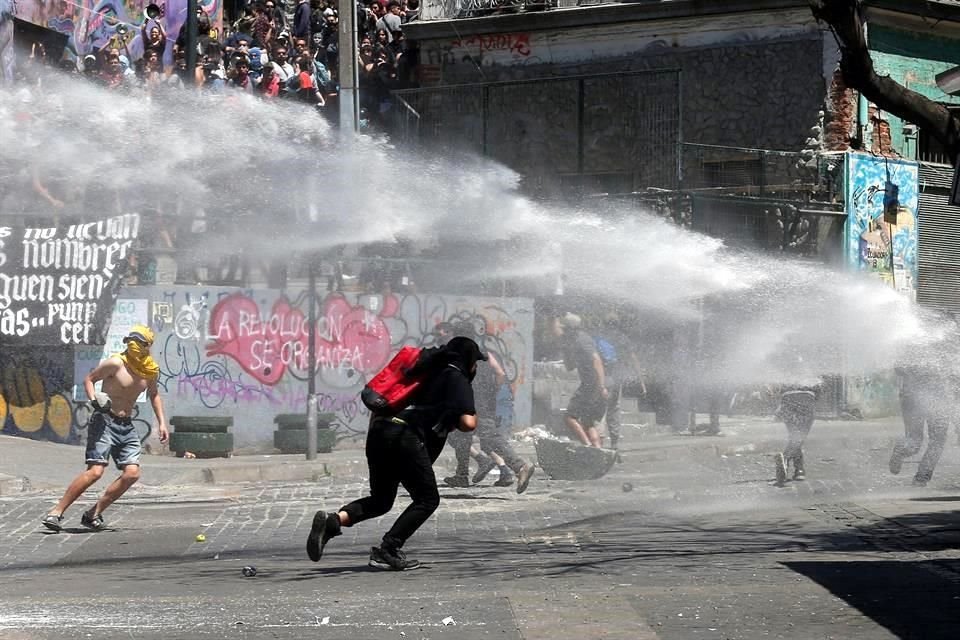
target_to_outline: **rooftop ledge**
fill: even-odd
[[[642,0],[603,3],[599,0],[518,0],[513,3],[505,0],[496,6],[488,0],[422,0],[425,15],[447,12],[448,16],[421,20],[403,25],[408,39],[427,40],[478,34],[545,30],[626,22],[714,16],[747,12],[766,12],[784,10],[803,10],[809,12],[809,0]],[[926,17],[932,20],[960,21],[960,0],[866,0],[866,6],[887,11]],[[477,8],[470,12],[475,15],[495,6],[505,10],[510,6],[519,7],[512,12],[463,18],[466,7],[472,3],[476,8],[484,4],[488,9]],[[579,1],[580,6],[568,6]],[[549,4],[561,4],[555,7]]]
[[[404,25],[404,32],[409,39],[421,40],[500,32],[545,30],[576,26],[586,26],[628,22],[731,14],[736,13],[800,9],[809,10],[807,0],[644,0],[568,7],[544,8],[544,0],[526,0],[526,6],[541,9],[472,17],[455,17],[420,20]],[[463,10],[461,6],[451,7],[449,0],[424,0],[424,13],[432,3],[444,4],[452,14],[460,14]]]

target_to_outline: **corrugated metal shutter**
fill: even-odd
[[[953,169],[949,166],[926,163],[920,163],[919,171],[920,189],[926,191],[941,189],[950,190],[952,183]]]
[[[930,167],[923,166],[920,173],[921,187],[926,190],[919,194],[918,257],[918,282],[917,301],[921,306],[960,314],[960,208],[948,204],[949,179],[944,187],[937,188],[944,182],[942,175],[931,175]],[[952,171],[940,169],[937,174]]]

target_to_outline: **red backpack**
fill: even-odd
[[[424,378],[424,372],[410,376],[410,371],[425,355],[436,350],[409,346],[404,346],[385,367],[366,384],[360,394],[362,402],[375,415],[387,416],[394,415],[409,406],[414,395]]]

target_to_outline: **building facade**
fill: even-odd
[[[845,85],[838,69],[839,51],[831,32],[813,18],[807,1],[578,3],[503,3],[426,3],[422,22],[408,24],[407,36],[420,42],[420,89],[399,94],[409,106],[402,132],[422,143],[458,137],[473,150],[511,166],[527,178],[531,191],[543,197],[625,193],[695,229],[753,249],[778,251],[872,274],[925,306],[960,312],[960,259],[953,248],[960,242],[946,199],[950,174],[942,148],[928,134],[880,110]],[[938,90],[933,77],[960,62],[960,3],[870,0],[864,3],[865,30],[877,70],[932,99],[952,106],[959,100]],[[851,370],[831,401],[835,410],[854,405],[868,414],[887,412],[896,404],[890,379],[868,380]]]

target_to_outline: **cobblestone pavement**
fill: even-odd
[[[909,487],[909,475],[894,477],[885,472],[886,449],[809,448],[810,481],[773,487],[769,455],[719,446],[715,449],[677,450],[667,455],[627,452],[624,464],[592,484],[555,481],[538,474],[525,495],[489,486],[445,490],[440,510],[407,546],[426,566],[420,571],[388,575],[366,568],[367,553],[405,502],[380,521],[364,523],[331,542],[320,564],[308,562],[302,546],[315,508],[335,508],[363,493],[364,478],[330,478],[314,483],[182,489],[138,489],[107,513],[111,532],[46,534],[37,523],[54,494],[0,500],[0,574],[5,591],[0,616],[0,638],[220,638],[242,634],[273,638],[536,638],[684,639],[689,638],[955,638],[960,618],[960,520],[955,501],[959,466],[955,451],[948,451],[934,484],[925,490]],[[240,571],[244,565],[257,566],[257,576],[246,579]],[[77,506],[69,524],[77,527],[82,506]]]

